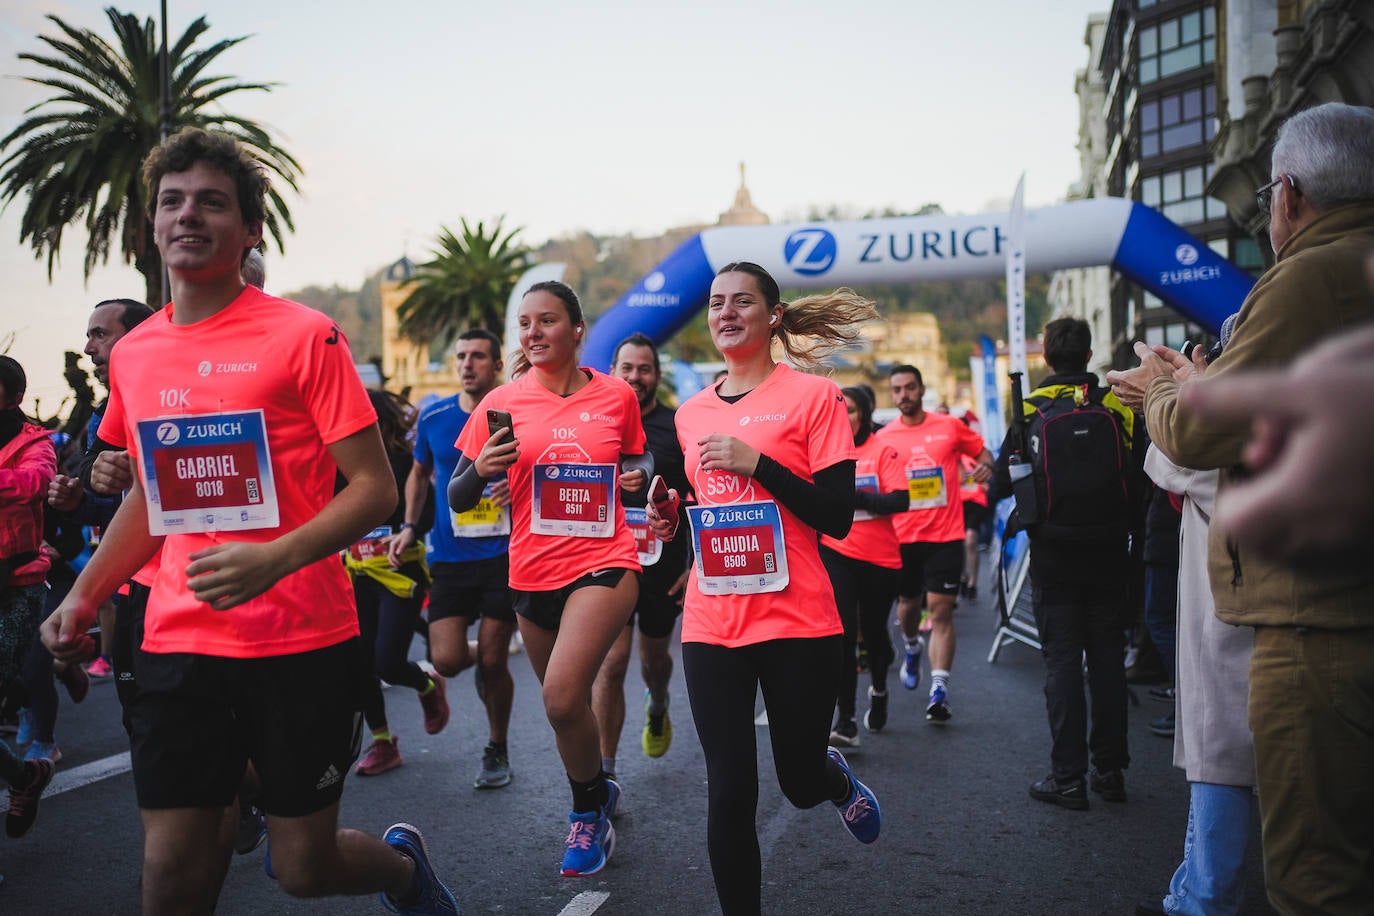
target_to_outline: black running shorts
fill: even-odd
[[[464,618],[470,623],[479,618],[490,618],[509,623],[517,622],[513,606],[513,594],[509,586],[509,558],[506,553],[495,557],[465,562],[435,562],[430,565],[432,581],[428,603],[427,618],[430,622],[453,617]]]
[[[917,598],[924,593],[958,595],[964,562],[964,544],[961,540],[938,543],[904,543],[900,545],[902,564],[899,591],[901,597],[909,599]]]
[[[144,618],[150,593],[150,587],[130,581],[128,595],[116,595],[114,601],[114,630],[109,651],[113,665],[117,696],[122,708],[126,710],[136,693],[137,687],[134,663],[136,649],[141,646],[144,632]],[[129,732],[130,724],[126,713],[124,717],[125,730]]]
[[[612,568],[587,573],[568,585],[558,589],[547,591],[524,591],[512,589],[515,613],[545,630],[558,630],[565,604],[573,592],[588,587],[616,588],[625,576],[634,572],[623,568]]]
[[[963,506],[963,515],[965,532],[972,530],[977,531],[990,516],[991,510],[987,506],[971,501],[964,501]]]
[[[138,651],[135,664],[139,687],[128,708],[134,781],[140,808],[224,807],[234,801],[248,761],[252,761],[262,784],[256,805],[268,814],[283,817],[307,816],[340,800],[345,776],[359,752],[362,720],[362,690],[371,671],[357,637],[336,645],[304,653],[253,659],[228,658],[184,653],[161,654]]]

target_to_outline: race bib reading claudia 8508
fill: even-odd
[[[697,585],[703,594],[752,594],[781,591],[790,580],[780,514],[777,505],[769,501],[688,508],[688,514],[696,550]]]
[[[140,466],[149,508],[149,530],[152,535],[273,528],[281,524],[262,410],[235,413],[141,420],[137,427],[141,458]]]

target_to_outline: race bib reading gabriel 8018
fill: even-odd
[[[149,534],[156,535],[275,528],[281,523],[262,410],[233,413],[143,420],[137,423],[141,472],[148,504]]]

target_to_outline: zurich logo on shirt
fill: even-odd
[[[833,235],[826,229],[815,227],[796,230],[788,236],[784,248],[784,255],[789,267],[797,273],[806,276],[815,276],[825,273],[834,265],[837,255],[837,244]]]

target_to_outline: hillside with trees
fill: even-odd
[[[600,235],[582,230],[550,240],[535,248],[532,262],[561,262],[567,265],[565,280],[578,291],[590,320],[599,316],[676,248],[706,226],[676,228],[659,237],[639,238],[627,235]],[[858,291],[876,300],[881,313],[921,311],[937,316],[951,369],[961,378],[968,378],[968,360],[981,334],[996,340],[1005,339],[1007,326],[1004,284],[999,278],[861,287]],[[357,359],[365,363],[381,352],[380,269],[358,289],[310,287],[285,294],[333,316],[350,341]],[[675,356],[688,361],[711,361],[719,358],[708,337],[704,312],[692,320],[666,348]],[[1027,327],[1038,330],[1049,317],[1048,276],[1033,274],[1027,278]],[[890,211],[856,214],[834,208],[814,208],[797,219],[825,220],[907,215]],[[815,290],[784,290],[784,298],[794,298]],[[938,205],[927,205],[911,216],[939,212]]]

